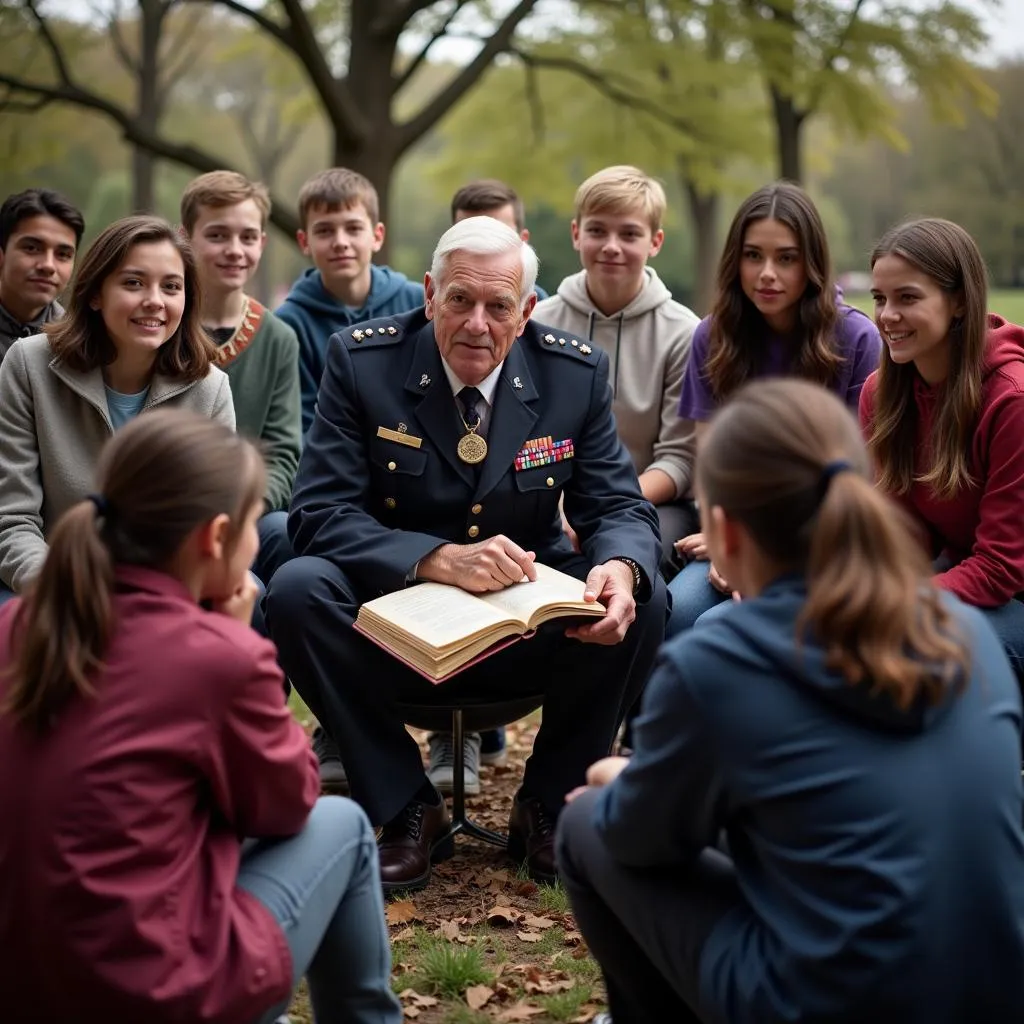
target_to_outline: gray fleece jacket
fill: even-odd
[[[0,361],[2,361],[6,353],[14,342],[19,339],[41,333],[44,324],[57,320],[64,315],[64,308],[55,300],[45,307],[40,315],[34,320],[28,323],[21,323],[0,303]]]
[[[538,322],[588,339],[608,355],[613,393],[613,410],[620,439],[629,451],[638,475],[655,468],[667,474],[676,486],[676,499],[691,496],[695,443],[693,422],[679,418],[678,409],[683,373],[688,361],[692,335],[700,320],[691,310],[676,301],[653,269],[647,266],[645,285],[631,303],[613,317],[606,317],[596,308],[587,291],[585,270],[563,279],[556,295],[538,303],[532,318]]]
[[[40,569],[48,548],[45,539],[61,515],[72,505],[81,500],[95,487],[93,475],[102,446],[113,434],[101,369],[85,373],[70,370],[55,359],[45,334],[15,341],[0,366],[0,583],[20,593]],[[167,405],[194,410],[235,428],[235,416],[228,377],[212,365],[206,378],[194,383],[154,375],[144,409]]]

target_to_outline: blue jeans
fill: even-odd
[[[375,835],[363,811],[349,799],[329,796],[319,798],[302,832],[288,839],[247,842],[236,884],[262,902],[281,926],[293,956],[293,986],[306,975],[316,1024],[402,1024],[402,1010],[390,986],[391,956],[385,921]],[[266,1011],[255,1024],[270,1024],[287,1011],[287,1001]]]
[[[676,576],[669,585],[669,590],[672,600],[672,606],[666,629],[666,641],[693,627],[699,617],[710,609],[730,599],[728,595],[723,594],[710,584],[708,577],[711,562],[703,560],[689,562]]]
[[[0,584],[0,606],[17,596],[14,591]]]
[[[996,608],[981,608],[977,609],[986,617],[999,639],[1018,681],[1024,685],[1024,602],[1012,599],[1004,605]]]

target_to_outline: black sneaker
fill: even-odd
[[[319,760],[321,789],[326,792],[337,793],[348,793],[348,787],[347,778],[337,745],[319,725],[313,732],[312,744],[313,750]]]

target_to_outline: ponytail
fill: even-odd
[[[886,693],[903,710],[919,701],[938,702],[952,685],[962,686],[969,663],[967,647],[931,578],[931,566],[906,514],[872,485],[867,454],[855,419],[833,394],[806,382],[791,379],[756,382],[743,389],[714,416],[698,456],[697,483],[703,505],[721,507],[726,516],[742,524],[770,565],[803,575],[809,592],[797,623],[796,643],[812,640],[824,649],[827,665],[851,684]]]
[[[96,503],[87,499],[70,508],[60,520],[48,540],[49,549],[41,571],[16,614],[12,636],[14,645],[13,680],[2,710],[38,733],[46,730],[69,701],[76,696],[92,696],[91,677],[100,666],[113,628],[112,594],[114,577],[112,557],[100,534]]]
[[[902,509],[895,507],[862,475],[853,471],[843,471],[824,481],[824,491],[812,527],[806,569],[808,596],[798,622],[797,636],[813,635],[826,652],[826,664],[854,685],[867,684],[888,695],[904,711],[920,698],[936,704],[951,686],[963,687],[968,657],[938,590],[926,582],[931,567]]]

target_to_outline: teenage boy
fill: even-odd
[[[84,220],[80,211],[58,192],[46,189],[30,189],[7,197],[0,208],[0,362],[14,340],[40,333],[43,325],[62,316],[64,311],[57,299],[71,279],[77,249],[84,232]]]
[[[423,286],[386,266],[373,266],[372,257],[382,248],[386,226],[379,221],[379,200],[373,185],[362,175],[344,168],[332,168],[315,175],[301,187],[298,203],[301,227],[296,234],[299,247],[315,264],[299,278],[276,313],[294,329],[299,339],[299,366],[302,403],[302,430],[305,435],[312,423],[329,339],[333,333],[369,319],[411,311],[425,304]]]
[[[258,267],[266,241],[266,225],[271,205],[267,188],[235,172],[224,170],[200,175],[185,188],[180,205],[182,229],[195,251],[201,294],[200,316],[204,327],[218,345],[216,362],[230,377],[238,432],[261,441],[267,466],[265,512],[258,522],[261,549],[252,571],[265,586],[278,566],[291,555],[287,538],[286,515],[301,448],[298,342],[292,329],[247,293],[245,288]]]
[[[486,215],[498,220],[515,230],[525,242],[529,242],[530,232],[525,226],[525,214],[523,202],[514,189],[503,181],[496,179],[479,179],[466,184],[456,192],[451,201],[451,220],[453,224],[472,216]],[[534,289],[539,300],[546,298],[548,294],[536,284]]]
[[[634,166],[611,166],[589,177],[577,189],[571,233],[574,248],[579,252],[583,269],[562,281],[556,295],[536,305],[534,320],[586,339],[609,354],[614,411],[619,437],[630,452],[644,497],[657,508],[663,546],[662,568],[672,575],[673,541],[696,529],[692,493],[694,445],[693,424],[678,417],[680,388],[698,318],[690,309],[678,303],[647,261],[659,254],[664,238],[665,192],[659,183]]]

